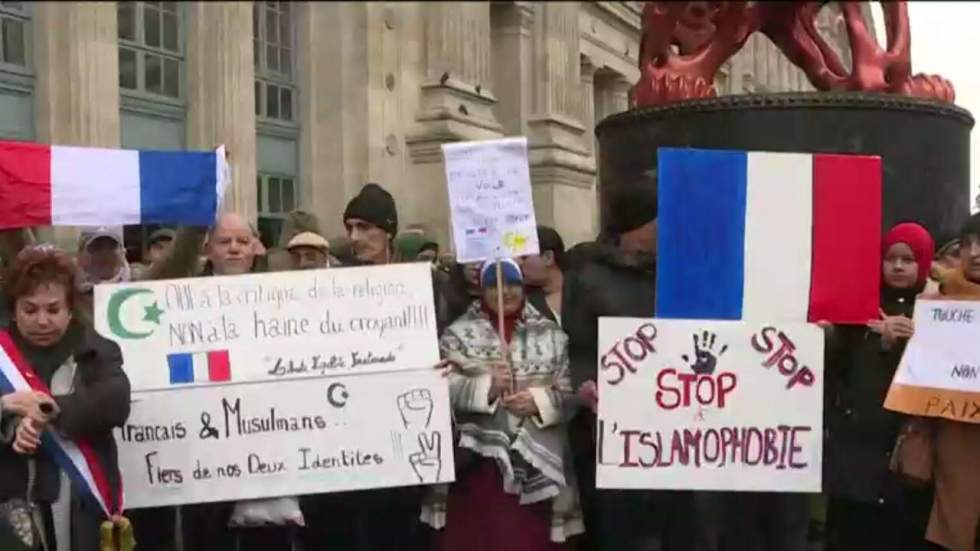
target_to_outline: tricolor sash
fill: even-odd
[[[113,494],[105,468],[98,459],[90,443],[85,440],[70,440],[60,435],[55,430],[46,430],[42,435],[42,450],[49,455],[68,476],[79,493],[92,499],[107,516],[122,511],[122,492],[120,487],[118,502],[112,499]],[[32,390],[51,396],[51,392],[43,380],[37,376],[6,330],[0,330],[0,389],[5,393],[27,390]]]

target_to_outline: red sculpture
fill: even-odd
[[[640,79],[631,91],[631,103],[637,107],[656,105],[672,101],[715,96],[714,77],[721,65],[740,50],[754,32],[762,32],[796,65],[802,69],[817,90],[887,92],[953,103],[955,97],[954,88],[949,81],[937,75],[911,74],[910,33],[907,7],[904,1],[881,1],[887,33],[886,50],[878,46],[861,13],[860,2],[838,1],[845,22],[853,61],[849,72],[837,54],[816,29],[816,16],[825,2],[813,1],[779,2],[731,2],[665,1],[647,2],[642,13],[642,34],[639,57]]]

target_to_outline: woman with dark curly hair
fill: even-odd
[[[10,383],[0,382],[0,422],[0,525],[14,532],[29,549],[36,549],[42,541],[48,550],[94,551],[98,549],[101,511],[72,487],[53,459],[40,444],[44,431],[56,431],[63,439],[87,441],[107,474],[113,500],[118,501],[121,491],[112,429],[123,424],[129,415],[130,389],[128,380],[121,368],[122,359],[119,347],[77,321],[72,314],[76,295],[74,263],[66,253],[50,245],[28,246],[19,253],[3,279],[3,293],[10,322],[0,329],[0,338],[7,352],[15,351],[52,394],[14,389]]]

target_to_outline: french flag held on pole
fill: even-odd
[[[82,226],[164,224],[208,226],[214,222],[228,178],[228,171],[223,145],[215,151],[145,151],[50,145],[22,142],[0,141],[0,229],[50,225],[61,226],[69,225]]]
[[[861,324],[878,317],[881,264],[881,163],[878,157],[847,155],[754,152],[663,148],[658,151],[658,251],[656,316],[664,318],[818,322]]]

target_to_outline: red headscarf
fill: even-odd
[[[918,268],[917,285],[925,285],[935,252],[935,243],[928,231],[921,225],[913,222],[899,223],[888,231],[884,238],[883,249],[883,255],[887,253],[888,249],[896,243],[903,243],[909,246],[916,259]]]

